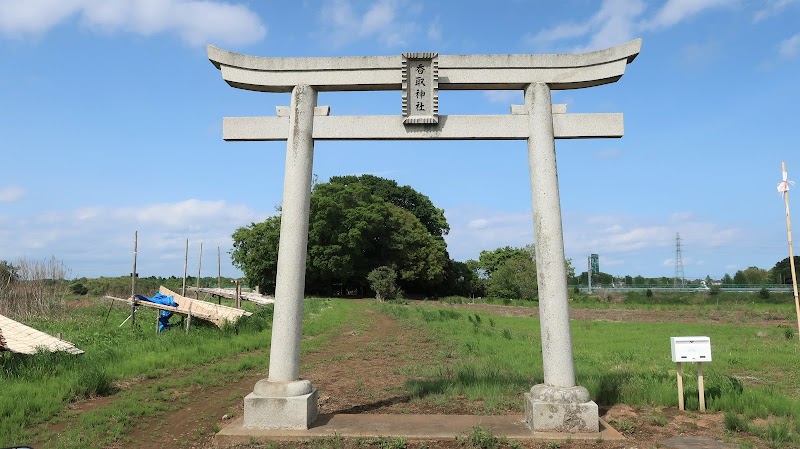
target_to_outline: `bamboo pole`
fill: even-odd
[[[789,253],[790,268],[792,277],[794,298],[796,308],[796,312],[798,329],[798,338],[800,338],[800,299],[798,295],[798,286],[794,260],[792,240],[790,212],[788,194],[788,182],[783,193],[785,206],[787,230]],[[782,173],[784,182],[787,182],[785,162],[781,162]]]
[[[236,280],[236,285],[235,289],[236,293],[236,298],[235,302],[236,308],[241,309],[241,295],[242,293],[240,280]]]
[[[132,301],[131,308],[131,316],[132,330],[135,330],[136,297],[135,299],[136,283],[137,260],[138,244],[138,231],[139,230],[135,231],[134,246],[133,269],[131,276],[131,297]]]
[[[202,260],[203,244],[201,241],[200,246],[200,252],[198,266],[198,273],[196,285],[196,299],[199,299],[200,278],[201,272]]]
[[[221,290],[221,263],[220,248],[219,245],[217,249],[218,259],[218,290]],[[218,296],[218,304],[221,304],[221,296]]]
[[[183,276],[183,280],[181,296],[186,296],[186,284],[187,276],[188,260],[189,240],[187,239],[186,238],[185,256],[184,271]]]
[[[696,362],[698,375],[698,385],[699,407],[700,411],[705,411],[706,409],[704,389],[704,380],[702,368],[702,362]]]

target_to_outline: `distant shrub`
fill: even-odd
[[[653,293],[651,289],[648,288],[646,291],[646,296],[647,298],[651,298],[653,297]]]
[[[709,288],[708,292],[709,296],[715,296],[719,295],[721,291],[721,287],[718,285],[713,285]]]
[[[79,282],[75,282],[75,283],[70,284],[69,288],[71,293],[76,295],[80,295],[82,296],[88,294],[89,290],[86,286]]]
[[[376,299],[379,301],[394,299],[398,296],[399,290],[396,284],[396,280],[397,276],[395,271],[391,268],[386,266],[381,266],[369,272],[367,279],[372,290],[376,292]]]
[[[762,299],[769,299],[770,295],[770,294],[769,290],[765,288],[761,288],[758,293],[758,297]]]

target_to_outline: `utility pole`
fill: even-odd
[[[675,262],[675,275],[673,285],[676,288],[684,288],[686,283],[685,279],[683,263],[682,258],[681,243],[681,239],[679,233],[676,233],[676,239]]]

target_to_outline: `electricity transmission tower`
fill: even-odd
[[[675,265],[675,274],[673,284],[674,287],[685,287],[686,282],[685,281],[684,270],[682,258],[681,245],[681,239],[679,233],[676,233]]]

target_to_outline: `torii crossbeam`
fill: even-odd
[[[287,148],[269,374],[255,385],[254,391],[245,398],[244,427],[264,429],[275,428],[307,429],[317,416],[317,390],[299,376],[301,336],[314,140],[451,140],[455,139],[528,140],[540,309],[544,383],[533,386],[525,396],[526,420],[533,431],[598,432],[598,409],[585,387],[576,385],[568,311],[568,296],[554,139],[621,137],[623,133],[623,114],[567,114],[565,105],[551,104],[551,90],[586,88],[616,82],[640,51],[640,39],[613,48],[581,54],[525,55],[439,55],[435,53],[405,53],[401,56],[296,58],[268,58],[236,54],[208,45],[208,58],[221,72],[223,78],[231,87],[264,92],[291,92],[291,106],[277,109],[277,116],[224,118],[223,139],[232,141],[287,140]],[[438,90],[498,90],[524,90],[525,105],[512,106],[510,115],[438,115]],[[402,116],[330,116],[330,107],[317,105],[317,91],[367,91],[371,90],[402,90]]]

